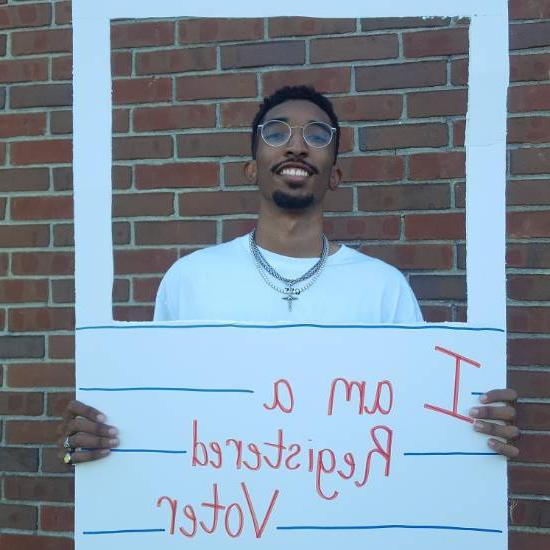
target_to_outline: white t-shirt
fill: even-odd
[[[281,294],[268,286],[259,273],[249,249],[248,234],[226,243],[196,251],[176,261],[164,276],[157,294],[154,321],[185,320],[232,321],[243,322],[348,323],[407,323],[422,322],[422,317],[417,301],[404,276],[390,265],[344,246],[328,257],[326,264],[316,282],[293,302],[292,312]],[[317,263],[317,258],[293,258],[260,249],[267,261],[284,277],[297,278]],[[277,281],[279,288],[284,285]]]

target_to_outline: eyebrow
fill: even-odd
[[[268,120],[277,120],[285,122],[290,122],[290,119],[287,117],[275,117]],[[311,119],[307,121],[307,123],[316,122],[322,122],[316,119]]]

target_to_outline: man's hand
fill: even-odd
[[[507,442],[519,438],[519,430],[514,424],[516,416],[516,410],[514,405],[517,398],[517,391],[510,389],[491,390],[480,397],[481,404],[489,404],[497,402],[505,402],[507,405],[497,406],[481,406],[472,408],[469,413],[472,418],[489,420],[489,422],[481,420],[475,420],[474,425],[474,429],[478,432],[505,439],[506,443],[494,438],[488,438],[488,445],[496,452],[510,458],[518,457],[519,449]],[[492,420],[502,421],[506,424],[491,422]]]
[[[110,453],[110,449],[117,446],[120,442],[117,438],[118,430],[112,426],[105,424],[106,416],[98,410],[79,401],[73,400],[68,405],[63,414],[63,420],[58,430],[59,437],[58,444],[58,455],[61,461],[70,464],[92,461],[106,456]],[[67,441],[70,449],[64,445]]]

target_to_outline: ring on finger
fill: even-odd
[[[70,451],[68,451],[64,454],[63,458],[63,462],[68,465],[72,465],[72,454],[74,454]]]
[[[63,448],[70,452],[74,450],[69,441],[69,437],[71,437],[67,435],[65,439],[63,444]]]

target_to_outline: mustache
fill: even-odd
[[[297,160],[287,159],[277,164],[272,168],[272,172],[275,173],[284,165],[288,163],[300,164],[306,167],[314,174],[318,173],[317,169],[313,166],[307,162],[302,160]]]

